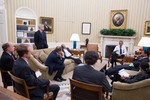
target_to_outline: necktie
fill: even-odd
[[[122,47],[120,45],[120,54],[122,54]]]

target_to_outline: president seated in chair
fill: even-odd
[[[126,47],[123,45],[123,41],[121,40],[119,41],[119,45],[117,45],[113,51],[112,55],[111,56],[111,61],[112,66],[113,68],[114,62],[116,66],[116,62],[118,58],[121,58],[122,61],[123,59],[127,53]]]

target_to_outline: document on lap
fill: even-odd
[[[127,77],[131,76],[124,70],[126,69],[121,69],[123,70],[120,70],[118,74],[121,76]]]
[[[71,56],[72,58],[76,59],[80,58],[77,56]]]
[[[42,74],[38,69],[35,73],[37,77],[41,76]]]

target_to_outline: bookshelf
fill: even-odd
[[[34,41],[34,34],[36,30],[36,20],[34,19],[18,18],[16,18],[16,33],[17,43],[33,43]]]

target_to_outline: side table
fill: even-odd
[[[85,50],[83,49],[71,49],[71,52],[75,55],[79,55],[81,58],[82,53],[83,55]]]

